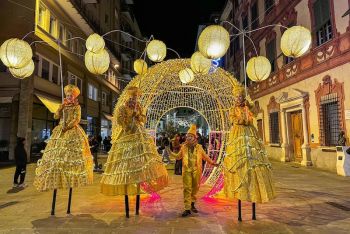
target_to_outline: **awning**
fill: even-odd
[[[59,100],[48,97],[44,95],[35,93],[35,94],[39,99],[48,109],[51,113],[54,113],[58,110],[59,106],[61,103]]]
[[[104,117],[108,120],[112,121],[113,117],[113,116],[104,112],[103,113]]]

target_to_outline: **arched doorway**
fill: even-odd
[[[172,109],[180,107],[187,107],[195,110],[201,114],[207,120],[211,135],[218,138],[213,140],[217,142],[217,160],[222,161],[225,155],[225,143],[230,125],[228,118],[229,109],[233,105],[234,99],[232,92],[233,87],[239,84],[237,80],[229,73],[220,68],[210,74],[202,75],[196,75],[194,81],[188,84],[182,84],[178,76],[179,72],[185,68],[190,68],[190,59],[172,59],[155,65],[148,69],[146,74],[137,76],[130,82],[128,86],[137,86],[142,90],[141,104],[147,112],[147,121],[145,127],[149,130],[155,132],[159,121],[163,115]],[[221,166],[216,168],[204,168],[202,182],[211,185],[215,187],[220,181],[220,177],[222,170]],[[116,109],[125,102],[126,96],[123,92],[116,105]],[[121,130],[114,120],[113,123],[113,135],[117,134]]]

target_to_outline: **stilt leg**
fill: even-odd
[[[129,206],[128,195],[125,195],[125,209],[126,217],[129,218]]]
[[[252,205],[252,220],[256,220],[256,203],[253,202]]]
[[[70,214],[71,203],[72,193],[72,188],[70,188],[69,193],[69,198],[68,203],[67,214]]]
[[[242,221],[241,212],[241,200],[238,200],[238,221],[242,222],[240,221]]]
[[[55,207],[56,201],[57,189],[54,189],[53,197],[52,204],[51,215],[55,215]]]
[[[140,199],[140,195],[138,195],[140,194],[136,195],[136,215],[139,215]]]

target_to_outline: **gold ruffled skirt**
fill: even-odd
[[[123,133],[113,142],[105,167],[105,171],[101,180],[101,192],[106,195],[135,195],[151,191],[142,191],[142,184],[147,182],[147,187],[152,189],[152,192],[159,191],[168,185],[168,174],[164,165],[161,161],[161,157],[158,153],[153,140],[148,133],[140,129],[135,133],[129,134]]]
[[[93,161],[88,141],[85,132],[79,125],[70,129],[65,132],[62,132],[62,126],[58,125],[53,131],[53,133],[44,151],[42,158],[37,163],[37,167],[35,171],[36,175],[34,181],[34,185],[39,191],[43,191],[57,189],[66,189],[84,186],[93,183]]]
[[[267,202],[275,197],[275,190],[272,178],[271,164],[269,163],[265,149],[263,144],[259,138],[258,133],[254,126],[238,125],[234,125],[230,132],[226,150],[226,156],[224,160],[224,191],[227,197],[251,202],[262,203]]]

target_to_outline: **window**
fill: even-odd
[[[275,4],[275,0],[265,0],[265,15],[268,15],[272,10]]]
[[[97,100],[98,93],[98,89],[93,85],[89,83],[88,86],[88,98],[92,100],[97,101],[98,99]]]
[[[78,53],[78,51],[79,45],[78,40],[72,40],[72,46],[73,44],[72,51],[74,53]]]
[[[58,84],[58,85],[60,84],[59,75],[59,67],[57,65],[53,64],[52,65],[52,82]]]
[[[276,41],[277,40],[273,39],[266,45],[266,51],[267,57],[269,60],[271,64],[271,72],[274,72],[276,69]]]
[[[68,31],[67,30],[67,34],[66,45],[69,50],[73,51],[73,47],[72,49],[73,45],[72,40],[70,40],[72,37],[72,33]]]
[[[270,143],[274,144],[278,144],[280,143],[279,130],[279,112],[273,112],[269,114],[270,118],[269,117],[270,133]]]
[[[321,135],[320,137],[322,140],[322,145],[329,146],[336,146],[339,133],[340,133],[340,111],[338,98],[337,93],[330,93],[332,94],[326,95],[321,97],[320,104],[320,131]]]
[[[330,7],[329,0],[316,0],[313,5],[314,17],[315,22],[315,26],[314,30],[315,30],[317,46],[318,46],[328,41],[333,37],[331,20],[330,13]]]
[[[51,15],[50,16],[49,31],[50,34],[55,37],[57,36],[57,21],[55,16]]]
[[[251,10],[251,24],[252,30],[256,29],[258,27],[259,23],[258,5],[257,1],[252,5]]]
[[[45,28],[46,11],[46,8],[42,5],[40,5],[39,8],[38,21],[38,25],[43,28]]]
[[[248,16],[247,15],[244,17],[242,17],[242,26],[244,30],[248,30]]]
[[[82,88],[83,84],[82,79],[73,74],[74,73],[68,72],[68,83],[71,84],[75,85],[76,86],[80,89],[81,93],[83,92],[83,86]]]
[[[59,66],[50,60],[46,58],[39,54],[37,54],[38,58],[38,62],[36,66],[37,71],[36,74],[40,77],[54,83],[58,85],[60,84],[59,73]]]
[[[109,102],[108,101],[108,94],[106,92],[102,92],[102,105],[107,106],[108,106]]]
[[[66,38],[65,33],[65,29],[63,25],[61,24],[59,24],[59,40],[60,40],[62,44],[66,44],[65,39],[66,41],[65,36]]]
[[[42,60],[41,73],[41,78],[48,80],[49,80],[50,68],[50,62],[43,58],[40,60]]]

